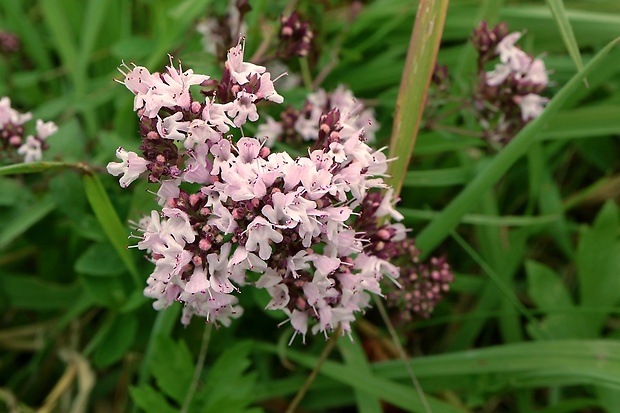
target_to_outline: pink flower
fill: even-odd
[[[185,140],[188,129],[190,122],[188,121],[180,121],[183,117],[183,112],[177,112],[170,116],[169,116],[162,120],[158,115],[157,118],[157,130],[161,137],[168,139],[181,141]]]
[[[37,119],[36,124],[36,129],[38,138],[42,140],[46,140],[49,136],[57,132],[58,128],[56,124],[52,122],[45,122],[41,119]]]
[[[247,78],[253,74],[260,74],[265,72],[265,67],[256,65],[243,61],[244,45],[241,41],[239,44],[228,51],[227,58],[225,65],[228,70],[229,70],[232,77],[239,85],[245,85],[249,80]]]
[[[279,104],[283,103],[284,100],[282,96],[277,93],[274,87],[273,82],[271,79],[271,74],[268,72],[263,73],[259,80],[260,85],[259,89],[256,93],[257,99],[264,99]]]
[[[41,141],[33,136],[27,136],[26,142],[18,148],[17,153],[24,156],[24,162],[27,163],[33,162],[41,160],[42,156]]]
[[[21,114],[12,108],[10,100],[8,97],[2,97],[0,100],[0,129],[4,128],[8,124],[10,123],[14,125],[21,125],[23,124],[32,118],[31,113],[27,113]]]
[[[249,224],[246,231],[248,236],[245,246],[248,251],[254,251],[259,247],[259,252],[258,254],[261,259],[266,260],[272,255],[272,249],[269,243],[271,241],[278,243],[282,242],[283,238],[282,234],[274,229],[272,225],[262,217],[258,216]]]
[[[201,292],[205,292],[210,288],[210,283],[207,278],[205,270],[201,268],[195,268],[189,282],[185,286],[185,292],[192,294]]]
[[[119,147],[116,152],[116,156],[123,162],[109,162],[106,168],[109,173],[114,176],[122,175],[119,182],[122,187],[126,187],[139,177],[140,174],[147,170],[148,161],[140,157],[135,153],[126,151],[121,147]]]
[[[253,122],[259,119],[257,109],[254,103],[257,99],[256,95],[248,93],[244,91],[240,91],[235,100],[226,112],[231,117],[235,117],[233,122],[235,126],[239,127],[246,123],[248,119]]]
[[[522,97],[520,96],[515,96],[514,99],[516,103],[520,106],[523,120],[528,121],[537,117],[541,114],[545,106],[549,99],[536,94],[531,93]]]

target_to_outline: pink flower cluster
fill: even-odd
[[[483,21],[474,31],[472,40],[478,52],[478,67],[479,79],[477,91],[474,95],[474,104],[486,137],[493,143],[505,143],[511,140],[526,124],[540,115],[549,100],[540,95],[548,86],[549,81],[546,67],[542,59],[532,57],[515,44],[523,34],[519,32],[509,33],[506,23],[500,23],[491,30]],[[490,71],[486,70],[492,63],[494,68]]]
[[[9,97],[2,97],[0,100],[0,148],[10,156],[10,149],[15,150],[17,154],[23,157],[24,162],[28,163],[41,160],[43,150],[47,149],[46,139],[57,131],[57,126],[52,122],[46,122],[37,118],[35,135],[27,135],[24,143],[24,124],[33,118],[29,112],[22,114],[11,107],[11,103]]]
[[[317,139],[319,132],[320,119],[323,114],[333,108],[338,108],[340,115],[339,123],[341,128],[340,134],[345,140],[363,131],[363,136],[367,141],[372,143],[375,139],[375,133],[379,126],[374,116],[373,110],[364,106],[345,85],[339,85],[335,91],[328,93],[323,88],[314,93],[309,94],[301,110],[297,110],[290,107],[280,115],[282,119],[278,122],[268,116],[267,123],[259,125],[257,136],[262,137],[268,137],[266,143],[269,147],[276,141],[286,141],[292,143],[299,141],[310,142]]]
[[[149,180],[159,185],[158,196],[163,210],[153,212],[139,222],[140,240],[136,246],[147,252],[155,267],[144,293],[155,300],[154,307],[161,310],[178,300],[184,304],[182,322],[187,324],[194,315],[225,325],[242,313],[237,295],[245,285],[265,289],[271,297],[267,310],[284,310],[296,332],[305,337],[308,331],[328,333],[341,325],[347,333],[355,314],[369,306],[370,293],[381,294],[379,283],[383,277],[398,278],[398,268],[378,256],[366,253],[367,235],[352,225],[365,197],[374,188],[386,188],[382,178],[388,166],[383,152],[371,149],[362,138],[363,129],[352,132],[345,128],[338,109],[327,110],[317,118],[315,145],[306,156],[293,158],[287,153],[271,152],[262,139],[244,136],[242,126],[259,118],[256,104],[262,100],[280,103],[284,100],[275,90],[271,76],[264,67],[243,62],[243,44],[229,50],[221,82],[170,65],[163,74],[150,72],[142,66],[124,67],[122,83],[135,94],[134,107],[141,119],[142,155],[119,148],[117,155],[122,162],[108,163],[108,171],[119,178],[123,188],[148,171]],[[374,218],[399,217],[390,198],[386,198]],[[189,90],[192,85],[202,85],[204,100],[195,100]]]
[[[533,58],[514,44],[523,36],[521,32],[514,32],[501,39],[496,48],[496,52],[499,56],[500,62],[496,65],[494,70],[486,73],[486,84],[492,87],[497,87],[506,82],[514,82],[517,89],[521,90],[526,94],[515,95],[514,100],[520,107],[523,121],[531,120],[539,116],[548,100],[536,93],[545,89],[548,83],[548,77],[544,62],[539,58]]]

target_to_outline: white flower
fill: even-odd
[[[10,123],[14,125],[21,125],[23,124],[32,118],[32,116],[29,112],[24,114],[21,114],[15,110],[11,108],[11,103],[9,97],[3,97],[0,100],[0,130],[6,125]]]
[[[240,91],[237,95],[237,98],[232,102],[232,106],[225,112],[232,118],[234,117],[233,122],[235,126],[239,127],[246,123],[248,119],[253,122],[258,120],[259,116],[256,107],[254,103],[257,99],[256,95],[244,91]]]
[[[201,292],[205,292],[210,288],[210,284],[207,278],[206,273],[203,268],[195,268],[195,269],[191,277],[189,282],[185,286],[185,292],[192,294]]]
[[[282,96],[277,93],[274,87],[273,82],[271,79],[271,73],[267,72],[262,74],[259,80],[260,85],[259,89],[256,93],[257,98],[262,99],[260,98],[279,104],[283,103],[284,99]]]
[[[514,99],[521,109],[521,113],[523,121],[528,121],[537,118],[542,112],[545,106],[549,99],[536,94],[531,93],[524,96],[516,96]]]
[[[272,225],[262,217],[258,216],[248,225],[247,230],[248,237],[245,246],[248,251],[254,251],[259,247],[259,252],[258,254],[261,259],[266,260],[271,256],[272,250],[269,241],[273,241],[276,243],[282,242],[283,238],[282,234],[274,229]]]
[[[116,156],[123,161],[118,163],[112,162],[108,163],[106,169],[111,175],[116,176],[122,175],[119,182],[122,187],[127,187],[136,179],[137,179],[142,172],[146,171],[147,167],[148,161],[140,157],[135,152],[129,152],[120,147],[116,150]]]
[[[51,135],[55,133],[58,129],[57,125],[53,122],[45,122],[41,119],[37,119],[36,125],[37,135],[39,139],[44,140]]]
[[[187,132],[188,132],[190,123],[189,121],[181,121],[183,114],[182,112],[177,112],[170,116],[169,116],[162,120],[158,115],[157,120],[156,128],[161,137],[168,139],[181,141],[185,140]]]
[[[265,67],[252,64],[253,63],[243,62],[244,47],[243,43],[240,43],[228,51],[227,58],[225,65],[228,70],[229,70],[232,77],[239,85],[245,85],[249,80],[247,78],[253,74],[261,74],[265,72]]]
[[[28,136],[26,142],[18,148],[17,153],[24,156],[24,162],[27,163],[38,161],[42,159],[41,141],[33,136]]]

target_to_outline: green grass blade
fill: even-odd
[[[342,355],[346,365],[351,368],[357,370],[359,375],[369,374],[371,371],[366,355],[360,346],[361,341],[357,338],[356,338],[354,343],[348,340],[341,340],[337,343],[339,351]],[[379,398],[362,391],[354,390],[355,397],[357,404],[358,412],[363,413],[381,413],[382,410]]]
[[[583,70],[583,64],[577,42],[564,5],[563,0],[547,0],[547,4],[548,4],[555,20],[558,25],[561,35],[569,54],[579,71]]]
[[[127,248],[127,229],[122,223],[116,212],[99,179],[93,174],[85,174],[83,178],[86,195],[97,219],[112,245],[122,260],[133,279],[136,286],[141,287],[143,283],[140,279],[139,273],[132,257]]]
[[[414,359],[410,362],[421,380],[434,377],[438,377],[445,381],[445,386],[449,388],[452,376],[470,376],[470,381],[493,374],[498,386],[505,385],[509,387],[547,386],[562,382],[563,384],[594,383],[612,388],[620,388],[620,343],[614,340],[553,340],[511,344]],[[394,360],[373,365],[373,369],[378,376],[394,380],[407,379],[407,373],[401,361]],[[546,375],[544,382],[533,378]]]
[[[403,187],[433,187],[457,185],[467,183],[473,172],[471,168],[463,167],[455,167],[453,168],[446,168],[434,170],[408,171],[405,175],[403,183]]]
[[[582,80],[597,71],[620,40],[620,38],[611,42],[605,47],[580,71],[567,83],[549,103],[547,107],[539,117],[530,123],[496,156],[487,165],[451,203],[446,207],[440,215],[421,231],[417,238],[417,244],[425,256],[431,253],[438,244],[442,242],[459,223],[463,215],[472,209],[479,201],[480,197],[494,185],[522,155],[524,155],[539,133],[573,93],[583,86]]]
[[[558,221],[562,216],[558,214],[535,216],[497,216],[478,214],[464,214],[461,220],[461,223],[474,225],[506,227],[511,226],[515,227],[547,225]],[[404,217],[404,222],[409,223],[421,220],[432,220],[441,215],[441,211],[422,210],[407,208],[398,208],[398,210]]]
[[[620,117],[616,115],[620,112],[620,106],[616,105],[601,105],[561,111],[549,122],[548,128],[541,132],[539,136],[540,140],[559,139],[569,139],[588,138],[602,136],[607,136],[611,134],[620,134]]]
[[[31,163],[22,163],[9,165],[0,167],[0,176],[5,175],[25,174],[42,172],[52,170],[64,169],[78,166],[61,162],[33,162]]]
[[[372,395],[409,412],[425,412],[424,406],[418,395],[411,387],[371,374],[360,374],[359,369],[350,367],[339,363],[327,360],[322,366],[319,374],[330,378],[367,394]],[[463,410],[436,398],[426,396],[433,413],[463,413]],[[314,368],[317,362],[317,357],[296,351],[290,350],[286,353],[289,359],[310,369]],[[275,353],[276,347],[270,344],[261,344],[260,347]],[[405,369],[401,362],[400,368]]]
[[[171,335],[175,325],[178,322],[181,311],[181,306],[175,303],[171,306],[158,312],[156,319],[153,325],[149,336],[149,340],[145,351],[143,360],[139,369],[137,384],[142,385],[147,383],[150,377],[150,365],[157,350],[158,343],[157,338],[159,336],[163,336],[167,337]]]
[[[51,197],[47,197],[31,206],[29,206],[22,210],[18,216],[8,222],[2,224],[2,229],[0,232],[0,249],[3,249],[19,236],[45,217],[55,209],[57,205]]]
[[[82,28],[80,48],[78,55],[78,64],[80,75],[86,75],[85,72],[89,62],[90,56],[93,51],[97,38],[101,33],[101,27],[105,20],[107,7],[108,7],[110,0],[90,0],[87,4]]]
[[[395,188],[395,194],[399,193],[411,158],[425,105],[427,93],[437,56],[447,12],[448,0],[422,0],[419,6],[409,46],[405,68],[402,76],[394,120],[393,132],[389,150],[389,158],[397,158],[388,165],[389,183]]]
[[[51,34],[51,39],[60,54],[63,64],[67,69],[74,68],[78,57],[77,48],[74,40],[76,37],[72,30],[66,11],[63,7],[59,7],[58,2],[54,0],[43,0],[40,3],[45,22],[49,29]]]

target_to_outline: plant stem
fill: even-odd
[[[333,333],[321,354],[317,363],[303,385],[299,390],[291,403],[288,407],[285,413],[294,413],[296,410],[299,404],[309,389],[325,361],[333,349],[342,332],[342,327],[339,323],[337,330]]]
[[[210,340],[213,324],[211,323],[206,323],[205,329],[203,335],[201,346],[194,372],[193,378],[180,411],[182,413],[187,413],[191,404],[193,397],[198,385],[203,369]]]
[[[374,294],[373,296],[375,303],[395,345],[402,361],[424,407],[425,412],[432,413],[432,410],[417,378],[411,366],[410,360],[400,342],[396,331],[390,320],[384,305],[380,298]]]

